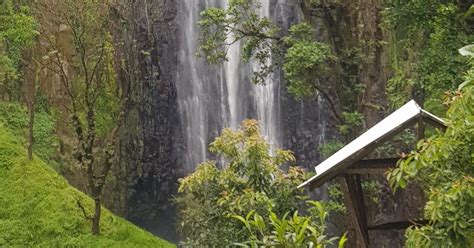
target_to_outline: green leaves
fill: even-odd
[[[298,211],[294,211],[291,216],[288,211],[281,218],[275,213],[270,210],[268,218],[269,225],[265,225],[265,218],[255,211],[249,212],[245,218],[234,214],[233,218],[238,219],[245,226],[247,231],[250,235],[248,241],[233,244],[243,247],[296,247],[324,247],[334,242],[337,238],[328,239],[324,234],[326,227],[326,222],[327,210],[324,205],[318,202],[308,202],[309,209],[308,210],[311,214],[303,217]],[[345,234],[339,241],[339,247],[343,248],[346,240]]]
[[[431,221],[425,226],[410,228],[406,234],[408,247],[472,247],[474,243],[474,193],[474,121],[474,85],[470,82],[474,79],[473,74],[469,72],[466,76],[466,82],[458,93],[450,95],[446,102],[450,106],[447,113],[449,126],[444,134],[439,134],[419,142],[417,151],[411,153],[404,159],[398,162],[397,167],[388,176],[389,183],[395,189],[399,187],[403,188],[411,181],[418,181],[424,189],[428,197],[424,212],[425,218]],[[469,56],[469,48],[465,48],[460,52]]]
[[[470,11],[464,13],[463,6],[456,1],[422,0],[415,0],[405,1],[391,0],[387,2],[388,8],[384,11],[386,23],[391,32],[390,37],[390,56],[395,74],[388,82],[388,95],[393,105],[400,106],[414,95],[424,99],[425,108],[440,115],[445,112],[441,100],[445,91],[456,90],[457,84],[462,76],[462,72],[467,69],[463,59],[458,53],[458,48],[468,44],[473,41],[469,25],[462,17]]]
[[[241,42],[242,48],[243,60],[247,62],[252,60],[258,63],[259,67],[255,72],[253,78],[255,83],[263,83],[268,75],[273,71],[274,67],[272,60],[271,61],[272,54],[276,54],[280,48],[275,44],[278,40],[277,33],[279,28],[267,18],[259,15],[257,11],[260,7],[259,1],[255,0],[231,0],[226,9],[216,8],[209,8],[202,12],[199,24],[201,28],[200,43],[198,55],[206,58],[209,63],[214,64],[218,64],[228,60],[227,55],[227,51],[231,46]]]
[[[330,58],[330,48],[326,44],[305,39],[299,40],[294,40],[292,39],[290,43],[292,44],[285,54],[285,62],[283,66],[283,69],[285,73],[285,79],[289,81],[288,91],[299,98],[314,95],[319,90],[326,87],[320,83],[319,75],[320,77],[327,69],[325,62]]]
[[[323,43],[315,41],[315,29],[309,24],[304,22],[292,26],[287,36],[278,36],[280,28],[269,19],[258,14],[260,5],[258,0],[238,0],[229,2],[227,9],[209,8],[202,12],[199,24],[201,28],[200,46],[198,54],[204,57],[213,65],[227,61],[227,52],[230,47],[241,41],[243,61],[248,62],[252,61],[257,65],[252,78],[255,84],[264,84],[267,77],[277,68],[283,65],[285,77],[289,84],[287,89],[297,97],[313,95],[320,89],[326,88],[317,78],[326,73],[326,61],[333,59],[329,46]]]
[[[210,144],[210,151],[216,154],[223,163],[218,166],[213,160],[200,164],[194,173],[180,180],[179,195],[175,200],[180,210],[181,224],[181,231],[188,240],[184,243],[189,246],[211,246],[224,247],[234,243],[244,242],[250,240],[255,241],[252,246],[265,244],[266,240],[259,240],[271,231],[273,220],[275,225],[278,222],[276,216],[281,216],[288,212],[295,212],[302,204],[307,197],[303,190],[298,190],[297,186],[303,182],[306,177],[302,169],[293,166],[285,172],[280,169],[284,164],[293,163],[295,159],[292,152],[284,150],[277,150],[274,155],[270,154],[268,144],[261,135],[260,128],[256,120],[245,120],[239,130],[224,129],[221,135]],[[241,245],[250,245],[250,243],[241,243]]]
[[[0,4],[0,29],[0,81],[7,76],[14,78],[18,77],[18,68],[23,50],[32,46],[37,35],[39,34],[37,30],[37,24],[34,18],[29,13],[29,9],[23,6],[16,10],[13,7],[12,1],[8,0]]]

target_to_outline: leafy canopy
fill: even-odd
[[[465,76],[465,81],[456,92],[448,96],[445,103],[450,106],[447,113],[448,128],[445,133],[436,135],[420,142],[417,151],[413,152],[399,162],[398,167],[391,172],[388,177],[390,184],[396,188],[404,188],[410,180],[419,182],[425,190],[428,198],[424,211],[425,218],[429,220],[429,224],[419,227],[409,228],[406,233],[407,238],[406,245],[410,247],[474,247],[474,116],[474,57],[471,48],[467,47],[460,52],[470,57],[471,68]]]

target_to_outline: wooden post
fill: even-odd
[[[345,204],[348,210],[353,226],[355,230],[356,238],[357,239],[356,244],[358,248],[369,248],[369,237],[367,225],[367,219],[365,209],[364,197],[361,184],[359,175],[346,175],[340,180],[341,188],[344,194],[344,198]]]
[[[421,115],[418,119],[417,126],[417,135],[418,141],[425,138],[425,128],[424,121],[422,116]]]

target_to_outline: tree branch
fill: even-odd
[[[77,206],[81,209],[84,216],[87,220],[92,220],[93,218],[87,214],[85,207],[84,207],[79,199],[76,199]]]

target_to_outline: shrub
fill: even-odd
[[[240,218],[235,216],[246,216],[261,219],[265,222],[271,223],[272,219],[277,220],[276,216],[285,216],[280,220],[284,221],[288,213],[294,213],[304,205],[306,197],[305,192],[297,187],[305,178],[305,172],[297,167],[290,167],[286,172],[280,169],[282,165],[293,162],[295,158],[290,151],[278,150],[271,156],[268,143],[262,138],[258,123],[253,120],[247,120],[242,123],[242,128],[236,131],[224,129],[222,135],[216,139],[210,146],[210,151],[219,155],[223,169],[219,169],[218,164],[214,161],[208,161],[200,164],[194,173],[180,180],[179,195],[176,199],[181,219],[180,229],[185,237],[185,246],[202,246],[223,247],[237,243],[243,243],[254,239],[253,234],[246,229]],[[271,232],[271,225],[266,225],[266,231]],[[309,217],[300,217],[297,213],[295,218],[311,218]]]
[[[265,219],[255,211],[251,211],[245,218],[241,216],[233,216],[242,222],[250,235],[250,240],[242,243],[236,243],[235,245],[246,247],[323,247],[332,243],[339,238],[335,237],[328,239],[325,234],[326,226],[326,218],[328,214],[327,208],[321,202],[311,201],[307,201],[310,206],[308,210],[310,214],[306,216],[301,216],[297,210],[292,215],[286,214],[281,218],[271,211],[268,217],[270,224],[265,224]],[[344,247],[346,240],[345,234],[339,241],[339,248]]]

